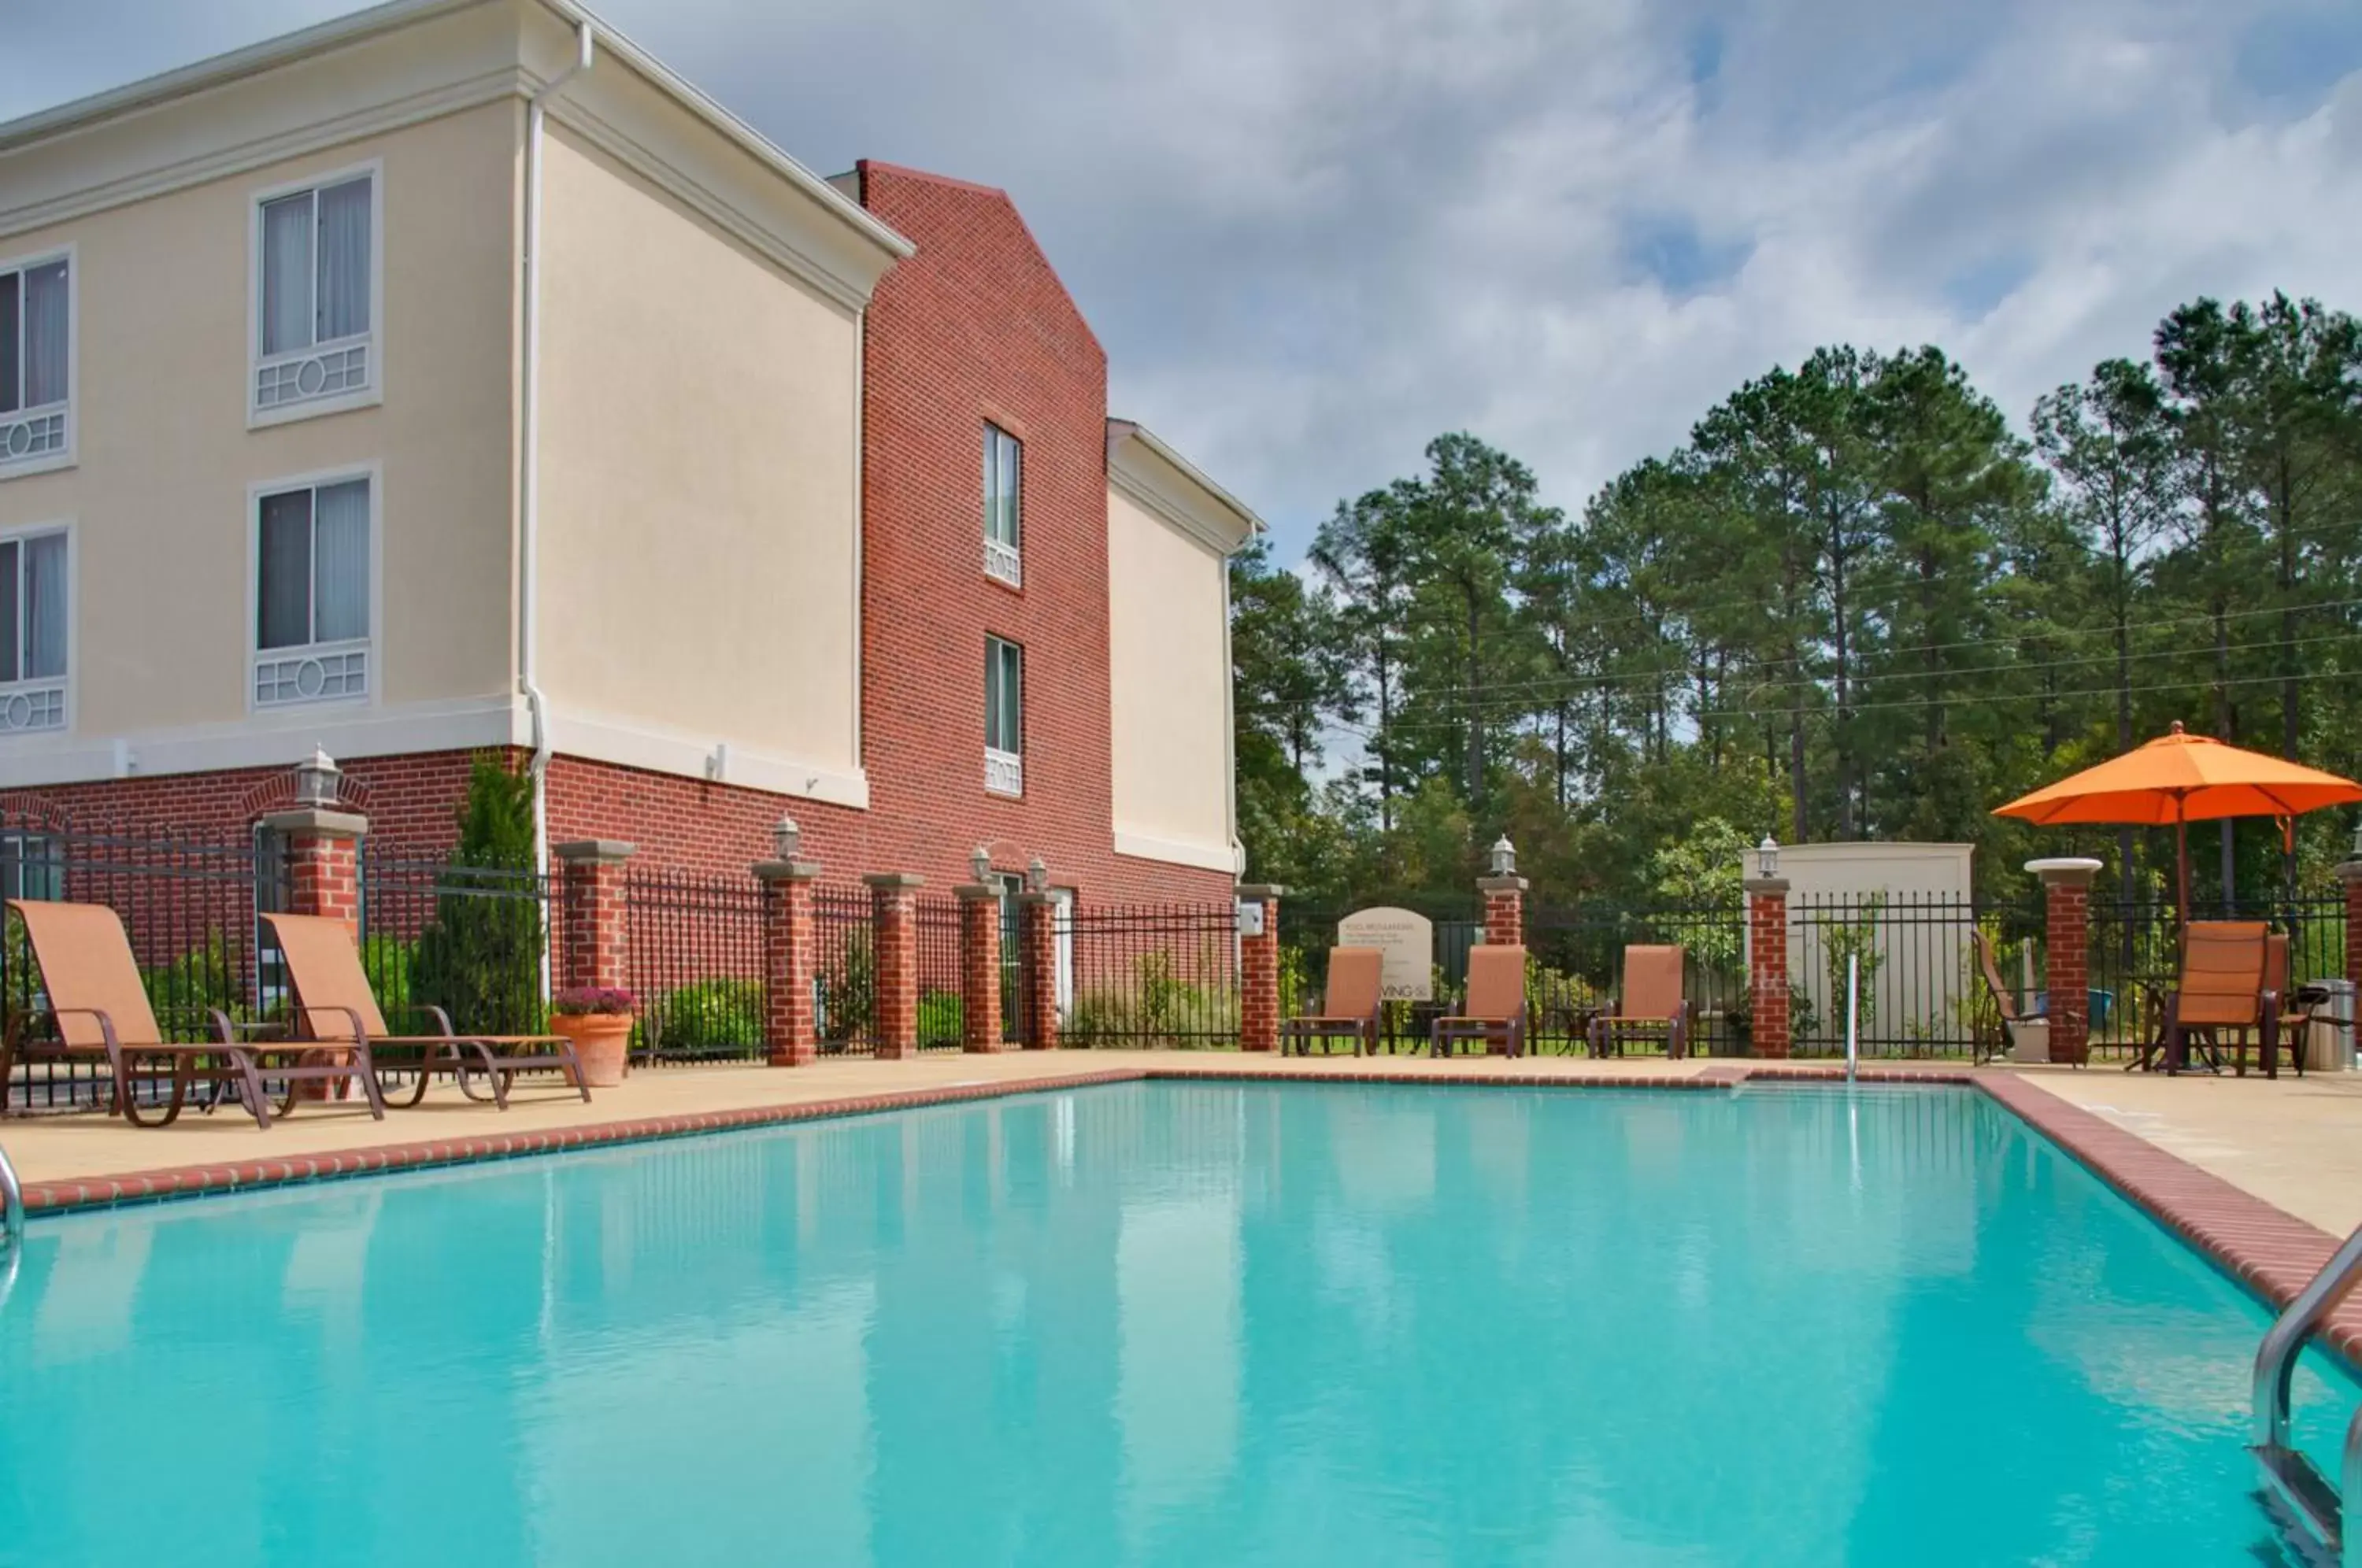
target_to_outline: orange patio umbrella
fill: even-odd
[[[2232,817],[2271,816],[2284,820],[2326,807],[2362,802],[2362,785],[2338,776],[2187,733],[2177,721],[2169,734],[2000,807],[1995,813],[2043,824],[2173,825],[2177,831],[2179,905],[2186,927],[2189,908],[2187,823]]]

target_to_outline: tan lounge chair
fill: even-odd
[[[1321,1011],[1316,1015],[1297,1015],[1283,1021],[1283,1053],[1292,1044],[1298,1054],[1308,1054],[1312,1040],[1321,1040],[1325,1054],[1330,1040],[1352,1037],[1357,1056],[1375,1052],[1382,988],[1383,953],[1374,947],[1338,947],[1330,949]]]
[[[193,1085],[204,1081],[234,1091],[263,1129],[270,1125],[269,1086],[277,1088],[281,1115],[292,1108],[296,1084],[306,1081],[359,1083],[373,1117],[384,1115],[365,1048],[345,1062],[320,1062],[309,1043],[247,1040],[223,1010],[211,1009],[216,1040],[200,1044],[164,1041],[120,917],[106,906],[12,899],[7,905],[21,920],[60,1038],[56,1043],[28,1042],[17,1037],[29,1020],[17,1020],[0,1043],[0,1088],[17,1060],[104,1061],[110,1070],[114,1109],[138,1126],[163,1126],[178,1119]],[[169,1097],[155,1119],[143,1114],[138,1088],[170,1082]]]
[[[337,919],[267,912],[263,917],[278,937],[302,1028],[315,1044],[359,1046],[376,1066],[381,1094],[386,1074],[415,1075],[416,1082],[397,1106],[418,1105],[435,1074],[449,1075],[469,1099],[485,1099],[470,1081],[480,1073],[490,1087],[492,1102],[505,1110],[510,1082],[519,1071],[558,1070],[587,1103],[591,1098],[572,1043],[560,1036],[496,1036],[458,1032],[442,1008],[428,1005],[418,1010],[436,1020],[438,1033],[397,1036],[388,1027],[363,967],[350,928]]]
[[[1989,1031],[1982,1027],[1981,1012],[1972,1046],[1977,1062],[1998,1060],[2014,1045],[2014,1026],[2027,1021],[2021,1015],[2014,992],[2002,979],[1992,944],[1982,930],[1972,930],[1970,936],[1996,1025]]]
[[[1488,1052],[1496,1044],[1507,1056],[1521,1056],[1525,1051],[1527,1029],[1526,949],[1523,945],[1479,944],[1469,950],[1466,1006],[1462,1015],[1437,1018],[1431,1028],[1431,1055],[1455,1054],[1460,1041],[1483,1041]]]
[[[1621,1056],[1627,1038],[1664,1036],[1669,1060],[1687,1055],[1688,1003],[1683,997],[1684,950],[1677,945],[1628,945],[1624,951],[1622,984],[1619,995],[1611,999],[1605,1012],[1591,1021],[1589,1044],[1595,1058],[1606,1055],[1611,1048]]]
[[[2161,1046],[2169,1073],[2188,1066],[2191,1037],[2202,1036],[2209,1062],[2219,1071],[2224,1033],[2235,1032],[2241,1036],[2241,1066],[2246,1032],[2260,1031],[2268,1006],[2264,999],[2268,929],[2265,922],[2190,922],[2180,976],[2166,1006],[2164,1026],[2157,1043],[2142,1058],[2147,1062]]]

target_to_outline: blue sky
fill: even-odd
[[[1622,466],[1679,441],[1694,417],[1740,380],[1839,339],[1879,348],[1939,341],[2019,420],[2038,393],[2108,356],[2140,352],[2158,316],[2186,297],[2286,289],[2362,309],[2362,5],[2354,0],[1528,0],[1009,1],[988,8],[947,0],[607,0],[610,19],[822,173],[875,155],[1009,188],[1110,349],[1114,410],[1150,424],[1264,512],[1292,558],[1338,498],[1413,469],[1432,434],[1468,427],[1531,462],[1552,500],[1573,508]],[[11,116],[349,9],[318,0],[1,2],[0,117]]]

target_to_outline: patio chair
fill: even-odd
[[[558,1071],[587,1103],[591,1097],[573,1044],[562,1036],[477,1034],[455,1031],[448,1014],[438,1006],[422,1005],[415,1010],[434,1019],[437,1032],[398,1036],[391,1031],[379,1007],[349,927],[338,919],[266,912],[281,951],[299,1022],[314,1045],[358,1047],[376,1066],[376,1092],[385,1096],[388,1075],[416,1077],[405,1098],[391,1101],[403,1109],[419,1104],[434,1075],[448,1075],[469,1099],[486,1099],[470,1081],[480,1074],[489,1088],[491,1103],[505,1110],[510,1085],[518,1072]]]
[[[1462,1015],[1438,1017],[1431,1025],[1430,1048],[1432,1055],[1454,1055],[1462,1041],[1482,1041],[1488,1053],[1496,1047],[1511,1057],[1524,1055],[1527,1036],[1526,949],[1523,945],[1483,944],[1469,949],[1465,1006]]]
[[[1683,996],[1684,949],[1677,945],[1628,945],[1624,949],[1622,982],[1619,991],[1591,1021],[1588,1043],[1594,1057],[1604,1057],[1611,1048],[1621,1056],[1627,1038],[1664,1036],[1669,1060],[1686,1056],[1689,1005]]]
[[[2014,991],[2002,979],[1992,942],[1981,930],[1971,930],[1970,940],[1994,1024],[1990,1030],[1985,1027],[1986,1010],[1979,1009],[1972,1048],[1973,1059],[1979,1064],[1998,1059],[2012,1048],[2015,1025],[2031,1021],[2020,1010]]]
[[[2190,922],[2180,973],[2167,1002],[2160,1035],[2143,1053],[2142,1062],[2148,1065],[2161,1050],[2168,1072],[2178,1072],[2188,1065],[2191,1037],[2202,1037],[2208,1065],[2220,1071],[2224,1033],[2237,1034],[2242,1040],[2241,1066],[2244,1071],[2244,1039],[2248,1031],[2260,1031],[2266,1006],[2263,999],[2268,931],[2266,922]]]
[[[2276,932],[2267,938],[2265,982],[2259,1008],[2261,1055],[2266,1077],[2276,1077],[2279,1047],[2285,1043],[2291,1066],[2300,1077],[2305,1072],[2308,1027],[2311,1021],[2311,1006],[2298,1002],[2291,978],[2292,947],[2290,936]],[[2239,1049],[2239,1068],[2244,1071],[2244,1036]]]
[[[308,1043],[239,1038],[274,1025],[237,1025],[220,1009],[209,1009],[215,1039],[199,1044],[166,1041],[156,1019],[124,925],[113,909],[99,905],[11,899],[6,904],[22,923],[48,1006],[13,1021],[0,1039],[0,1090],[18,1061],[105,1062],[110,1072],[111,1108],[137,1126],[168,1126],[179,1117],[193,1084],[207,1083],[237,1097],[264,1130],[270,1128],[272,1110],[267,1087],[277,1086],[281,1115],[292,1109],[299,1083],[358,1082],[373,1117],[384,1115],[365,1048],[346,1062],[320,1062]],[[43,1012],[55,1021],[56,1043],[26,1041],[22,1032]],[[169,1085],[168,1096],[152,1120],[141,1104],[140,1088]]]
[[[1375,1053],[1381,999],[1382,951],[1373,947],[1337,947],[1330,950],[1326,984],[1320,1013],[1294,1016],[1284,1021],[1282,1028],[1283,1053],[1292,1044],[1299,1055],[1308,1054],[1312,1041],[1321,1040],[1325,1055],[1330,1040],[1351,1037],[1357,1055]]]

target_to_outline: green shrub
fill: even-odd
[[[834,1043],[852,1041],[865,1032],[870,1023],[875,992],[875,964],[868,929],[856,928],[847,933],[842,953],[823,967],[816,981],[817,1031],[821,1040]]]
[[[201,944],[165,964],[141,967],[141,979],[160,1030],[169,1038],[196,1039],[211,1035],[213,1024],[206,1009],[220,1008],[237,1022],[251,1021],[252,1010],[247,999],[245,957],[242,949],[218,928],[209,931]]]
[[[1170,954],[1145,954],[1135,961],[1128,984],[1077,991],[1061,1035],[1076,1045],[1199,1046],[1236,1042],[1240,1020],[1235,992],[1213,992],[1177,977]]]
[[[544,942],[539,899],[526,896],[534,861],[533,787],[528,776],[508,771],[496,757],[479,756],[473,765],[468,796],[459,812],[459,841],[449,859],[445,888],[438,890],[436,917],[422,933],[407,962],[408,1002],[439,1004],[451,1014],[456,1028],[494,1033],[528,1033],[538,1027]]]
[[[764,1043],[765,992],[760,981],[717,977],[686,985],[662,994],[650,1010],[646,1046],[668,1055],[745,1054],[759,1050]]]
[[[961,1042],[964,1031],[964,1000],[958,994],[944,989],[932,989],[922,994],[919,1001],[917,1021],[919,1044],[925,1045]]]

